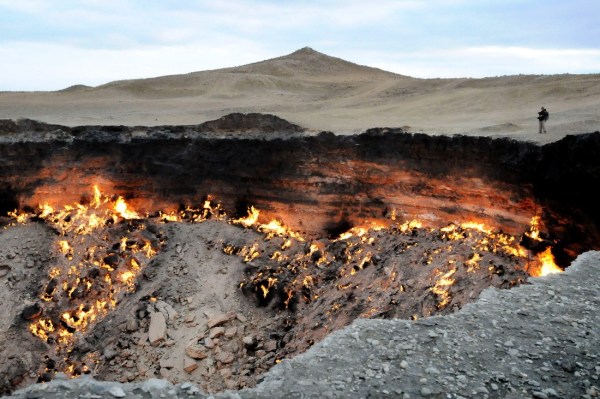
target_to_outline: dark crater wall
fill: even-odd
[[[600,246],[600,213],[594,192],[600,182],[600,132],[571,136],[544,146],[514,140],[464,136],[430,136],[423,134],[408,134],[399,129],[371,129],[359,135],[339,136],[326,132],[315,135],[302,134],[302,129],[271,115],[234,115],[202,125],[149,127],[85,126],[72,128],[29,121],[0,121],[0,216],[16,208],[34,208],[42,202],[57,205],[89,200],[92,185],[97,184],[103,192],[124,196],[139,210],[149,212],[201,205],[207,197],[219,202],[231,214],[245,215],[248,205],[256,205],[265,221],[275,217],[293,228],[313,236],[334,235],[350,227],[374,221],[418,219],[432,226],[441,226],[451,222],[476,221],[517,236],[528,230],[532,216],[540,215],[545,238],[551,243],[558,263],[565,267],[577,254]]]

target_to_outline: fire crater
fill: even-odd
[[[598,180],[582,162],[559,174],[543,174],[532,159],[546,167],[551,160],[565,165],[574,157],[584,161],[590,147],[598,144],[598,134],[560,143],[570,149],[563,161],[553,158],[559,149],[500,140],[434,138],[402,134],[398,131],[376,130],[357,137],[338,137],[328,134],[291,140],[228,140],[207,138],[199,131],[196,138],[181,141],[150,138],[134,141],[124,138],[124,131],[103,143],[80,141],[77,146],[61,144],[52,155],[38,147],[40,162],[17,178],[10,173],[28,148],[16,145],[2,147],[6,188],[2,204],[4,228],[41,222],[57,235],[51,249],[55,262],[46,262],[32,305],[20,309],[26,334],[44,344],[31,352],[37,357],[11,375],[13,388],[35,376],[41,382],[62,371],[74,376],[88,372],[100,378],[118,378],[122,368],[138,362],[138,372],[127,373],[127,381],[158,375],[176,382],[186,377],[210,392],[252,385],[273,364],[303,351],[335,329],[346,326],[356,318],[419,318],[454,311],[478,296],[488,286],[507,288],[526,282],[528,277],[561,271],[581,251],[596,249],[598,214],[583,195],[586,187],[576,187],[574,200],[566,203],[561,189],[583,169],[592,182]],[[234,310],[195,323],[193,316],[179,322],[175,315],[193,302],[194,286],[184,276],[203,265],[194,261],[176,270],[169,259],[183,260],[186,245],[168,246],[171,229],[183,224],[201,225],[205,222],[221,224],[238,233],[203,239],[204,249],[222,253],[221,264],[238,264],[238,278],[214,289],[252,304],[251,319]],[[165,335],[153,345],[144,344],[142,330],[152,329],[150,313],[167,313],[166,323],[172,330],[179,323],[196,334],[185,335],[183,364],[177,366],[164,360],[178,343]],[[122,354],[109,355],[102,349],[112,322],[124,319],[124,312],[134,312],[136,319],[118,333]],[[162,273],[178,279],[183,298],[174,295]],[[438,155],[451,149],[457,152],[442,162]],[[513,171],[529,165],[528,172],[516,176]],[[165,150],[150,158],[149,153],[158,147]],[[158,164],[174,173],[158,172]],[[135,345],[142,346],[144,354],[136,353]],[[141,359],[150,366],[140,369]]]

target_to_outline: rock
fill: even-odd
[[[171,384],[167,381],[154,378],[152,378],[143,382],[141,388],[142,392],[151,393],[155,396],[154,394],[158,394],[162,390],[166,390],[171,388]]]
[[[162,378],[166,380],[169,380],[172,374],[170,369],[164,368],[160,368],[160,369],[159,373]]]
[[[560,363],[561,368],[566,371],[568,372],[572,372],[576,369],[575,368],[574,364],[567,359],[563,359]]]
[[[224,334],[226,338],[230,338],[234,337],[237,333],[238,328],[236,327],[231,327],[227,329]]]
[[[232,370],[229,368],[224,368],[220,370],[219,373],[224,379],[227,379],[231,377],[232,375]]]
[[[109,266],[113,268],[116,268],[119,264],[120,258],[118,254],[112,253],[103,258],[104,263]]]
[[[237,315],[236,313],[236,317],[240,322],[245,323],[247,322],[247,318],[243,315],[238,313]]]
[[[229,321],[233,320],[235,317],[235,313],[233,312],[229,312],[227,313],[218,315],[209,319],[207,323],[208,328],[211,329],[214,327],[220,326],[224,324]]]
[[[532,397],[538,399],[548,399],[548,396],[544,393],[539,391],[535,391],[532,393]]]
[[[113,397],[120,398],[126,397],[126,394],[122,388],[118,386],[112,386],[108,391]]]
[[[257,346],[257,342],[253,336],[245,336],[242,340],[243,343],[245,348],[250,350],[254,350]]]
[[[265,357],[267,352],[266,351],[261,349],[262,350],[257,350],[255,354],[257,358],[260,358],[258,359]]]
[[[159,312],[154,312],[150,314],[150,323],[149,327],[148,334],[149,341],[152,346],[157,346],[166,339],[166,322],[165,318],[163,314]]]
[[[227,364],[232,363],[235,358],[233,354],[229,352],[225,351],[221,351],[215,356],[215,360],[219,361],[224,364]]]
[[[176,310],[169,304],[163,301],[160,300],[155,303],[155,309],[162,313],[169,322],[173,322],[174,321],[178,314]]]
[[[204,346],[209,349],[211,349],[215,348],[216,344],[215,343],[211,338],[207,337],[204,340]]]
[[[201,347],[193,344],[186,347],[185,352],[186,355],[193,359],[203,359],[207,357],[207,354],[204,347]]]
[[[5,276],[10,272],[11,268],[9,265],[0,265],[0,277],[4,277]]]
[[[225,329],[222,327],[214,327],[216,328],[212,328],[209,333],[209,338],[212,339],[217,338],[225,334]]]
[[[41,316],[43,312],[43,310],[41,306],[38,302],[35,303],[27,306],[22,310],[21,314],[21,318],[28,321],[33,320]]]
[[[277,342],[273,340],[268,340],[264,345],[264,350],[268,352],[271,352],[276,350],[277,348]]]
[[[145,375],[149,370],[149,366],[147,365],[143,362],[137,362],[136,365],[137,370],[140,375]]]
[[[133,318],[129,318],[126,323],[126,331],[129,332],[134,332],[138,330],[139,326],[138,322],[137,320]]]
[[[106,360],[110,360],[114,358],[117,354],[117,352],[114,346],[113,345],[109,345],[105,347],[104,348],[102,354]]]
[[[183,367],[184,371],[188,373],[191,373],[198,368],[198,365],[196,361],[189,357],[185,357],[183,363],[184,361]]]
[[[138,341],[137,340],[137,345],[142,347],[147,346],[148,342],[149,342],[149,338],[147,333],[143,333],[140,337]]]
[[[222,346],[222,349],[225,350],[229,351],[233,353],[237,353],[242,347],[241,343],[240,343],[236,340],[226,341]]]
[[[161,367],[166,368],[173,368],[175,367],[175,363],[174,359],[170,358],[161,358],[159,363]]]

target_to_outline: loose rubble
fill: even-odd
[[[187,381],[175,384],[157,379],[134,383],[100,382],[88,376],[70,380],[59,378],[49,383],[34,385],[14,393],[10,398],[19,399],[27,398],[118,397],[143,398],[266,398],[275,397],[298,398],[376,397],[405,398],[579,398],[592,399],[600,396],[600,338],[596,327],[600,324],[600,251],[581,254],[564,273],[529,279],[528,283],[508,290],[487,288],[478,300],[449,315],[431,317],[413,321],[359,319],[347,327],[331,334],[306,352],[291,359],[286,359],[267,372],[257,386],[236,391],[230,390],[209,395]],[[250,337],[242,339],[245,344],[254,342]]]
[[[151,218],[148,225],[140,219],[114,224],[109,231],[101,230],[101,238],[111,250],[103,255],[104,247],[80,248],[90,240],[100,242],[90,231],[80,247],[59,240],[57,258],[85,258],[80,264],[53,264],[45,278],[37,278],[40,288],[28,293],[34,301],[41,291],[41,303],[25,304],[20,314],[22,321],[11,326],[26,339],[31,339],[29,331],[44,343],[29,351],[31,356],[23,366],[29,371],[8,369],[0,374],[10,381],[3,393],[31,382],[49,382],[57,371],[73,377],[86,373],[99,379],[132,382],[152,378],[162,378],[174,383],[188,380],[209,393],[254,386],[273,365],[302,352],[331,332],[348,325],[354,318],[417,318],[454,311],[477,296],[487,286],[509,287],[523,282],[532,264],[513,237],[473,227],[452,226],[439,230],[420,227],[418,223],[406,223],[390,228],[353,228],[340,237],[310,241],[276,223],[250,228],[251,224],[233,220],[229,223],[217,218],[199,223],[167,223]],[[140,255],[127,262],[139,276],[136,280],[130,270],[119,270],[123,257],[146,245],[149,261],[143,268],[139,267]],[[122,231],[126,227],[134,235],[144,236],[144,240],[110,239],[110,231]],[[158,253],[143,242],[155,236],[161,240]],[[115,278],[128,283],[128,288],[117,295],[119,287],[111,283]],[[70,221],[65,217],[56,217],[52,226],[64,227]],[[107,311],[102,292],[109,294],[111,313]],[[102,311],[98,318],[89,312],[94,306]],[[94,305],[78,304],[88,297]],[[96,262],[90,271],[86,272],[87,262]],[[67,278],[57,279],[61,269]],[[89,314],[90,323],[81,324]],[[22,322],[30,322],[28,332]],[[99,252],[101,261],[93,260]]]

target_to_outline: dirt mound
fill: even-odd
[[[306,129],[291,123],[275,115],[258,113],[231,113],[216,120],[204,122],[198,126],[201,131],[218,132],[240,132],[238,133],[255,132],[272,133],[276,132],[281,133],[300,133],[305,131]]]
[[[73,92],[84,91],[92,89],[93,87],[81,84],[77,84],[68,87],[61,90],[58,90],[58,92]]]

